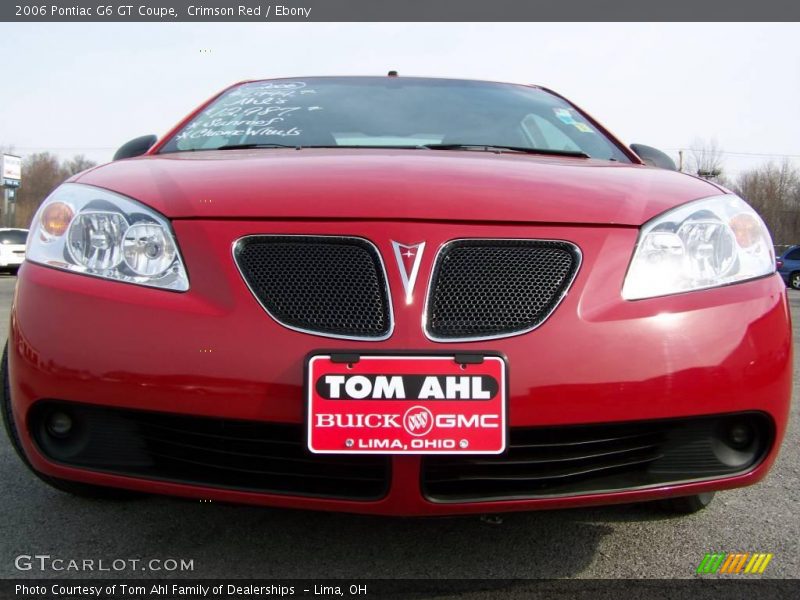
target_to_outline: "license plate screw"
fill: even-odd
[[[354,440],[352,439],[347,439],[345,442],[346,447],[348,448],[352,448],[354,445]]]
[[[459,446],[460,448],[465,449],[469,446],[469,442],[467,440],[463,439],[461,441],[460,439]]]

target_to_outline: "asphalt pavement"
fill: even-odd
[[[49,555],[52,559],[110,561],[117,559],[181,559],[193,561],[193,570],[170,576],[213,578],[674,578],[692,577],[706,552],[767,552],[775,554],[764,576],[775,578],[800,578],[800,419],[795,401],[788,434],[774,468],[765,480],[754,487],[718,493],[712,507],[693,516],[670,517],[651,505],[632,505],[503,515],[499,522],[474,517],[411,519],[357,516],[203,503],[155,496],[123,502],[85,500],[60,493],[41,483],[23,467],[4,436],[0,434],[0,578],[81,577],[162,577],[168,573],[144,572],[137,566],[114,573],[61,571],[17,570],[19,555]],[[0,339],[6,339],[9,307],[16,278],[0,274]],[[800,320],[800,292],[791,292],[790,297],[793,311],[796,355]],[[795,365],[795,399],[798,378]]]

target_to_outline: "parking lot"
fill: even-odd
[[[223,505],[156,497],[118,503],[80,499],[56,492],[38,481],[20,463],[3,434],[0,440],[0,575],[4,577],[58,577],[66,573],[16,570],[15,556],[45,554],[65,559],[193,559],[194,571],[170,575],[203,578],[241,577],[450,578],[671,578],[692,577],[705,552],[769,552],[775,555],[764,576],[786,578],[800,578],[800,476],[800,417],[794,404],[789,431],[776,465],[766,480],[754,487],[720,493],[707,511],[688,517],[668,516],[649,504],[504,515],[500,523],[478,518],[395,519]],[[15,278],[0,274],[0,338],[6,339],[8,316]],[[790,292],[797,350],[800,292]],[[164,576],[132,570],[119,572],[119,576]]]

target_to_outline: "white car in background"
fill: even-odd
[[[17,228],[0,228],[0,271],[8,271],[15,275],[25,256],[28,230]]]

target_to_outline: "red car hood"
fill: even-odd
[[[637,165],[587,159],[461,151],[316,149],[266,149],[192,152],[153,155],[111,163],[81,174],[76,181],[109,189],[141,201],[170,218],[306,218],[451,220],[639,225],[667,209],[691,200],[721,193],[717,187],[686,175]]]

